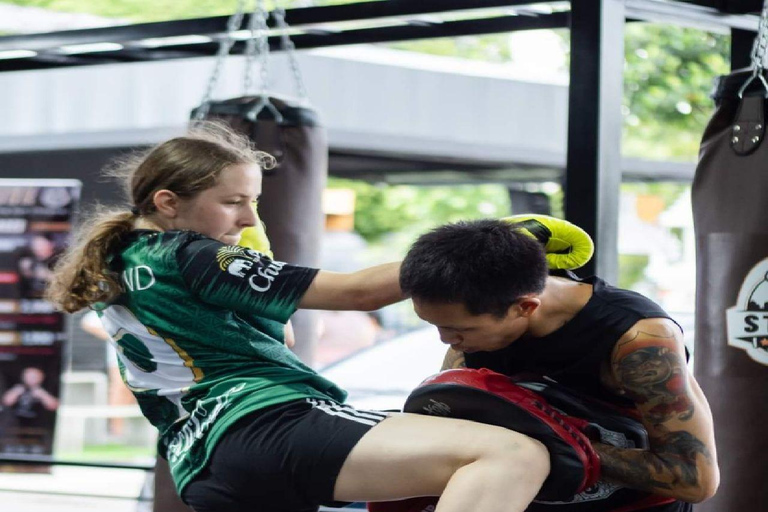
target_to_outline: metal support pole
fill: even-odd
[[[623,41],[625,17],[623,0],[572,1],[571,24],[571,47],[568,142],[565,187],[565,218],[588,231],[596,242],[596,257],[583,270],[585,274],[596,273],[610,282],[616,283],[618,275],[618,223],[621,162],[620,146],[622,125],[621,110],[623,81],[624,47]]]
[[[756,34],[754,31],[738,29],[731,29],[731,47],[730,51],[731,69],[733,71],[740,69],[749,67],[751,63],[751,55],[752,47]]]

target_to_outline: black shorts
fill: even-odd
[[[249,414],[231,426],[218,443],[207,466],[184,490],[181,498],[197,512],[305,512],[317,510],[319,505],[341,506],[345,504],[332,501],[335,483],[342,466],[353,447],[374,426],[387,417],[387,413],[376,411],[362,411],[327,400],[307,399],[280,404]]]

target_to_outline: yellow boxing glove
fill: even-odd
[[[264,224],[259,217],[255,206],[253,206],[256,218],[256,222],[254,226],[244,229],[241,234],[239,245],[259,252],[266,255],[271,259],[273,258],[273,254],[271,250],[271,245],[266,233]]]
[[[575,269],[583,266],[590,260],[594,252],[594,244],[591,238],[584,230],[568,221],[545,215],[535,214],[523,214],[502,218],[507,222],[517,224],[521,232],[541,242],[544,246],[549,269]]]

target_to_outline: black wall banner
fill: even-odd
[[[721,474],[720,488],[714,498],[696,506],[697,512],[732,512],[768,510],[768,487],[764,484],[768,469],[768,438],[765,434],[768,416],[765,396],[768,389],[768,200],[768,144],[764,143],[768,87],[748,69],[720,78],[714,95],[717,109],[704,134],[692,192],[697,249],[695,372],[712,408]]]
[[[66,337],[64,314],[55,311],[52,305],[42,298],[52,267],[68,241],[81,188],[80,182],[73,180],[0,180],[0,454],[50,455],[52,451],[56,414],[59,404],[63,346]]]

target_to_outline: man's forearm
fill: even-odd
[[[654,451],[618,448],[596,442],[594,446],[601,458],[602,474],[604,479],[627,487],[691,502],[699,502],[711,495],[710,486],[700,478],[699,464],[713,464],[712,456],[706,446],[693,435],[685,431],[669,432]]]

